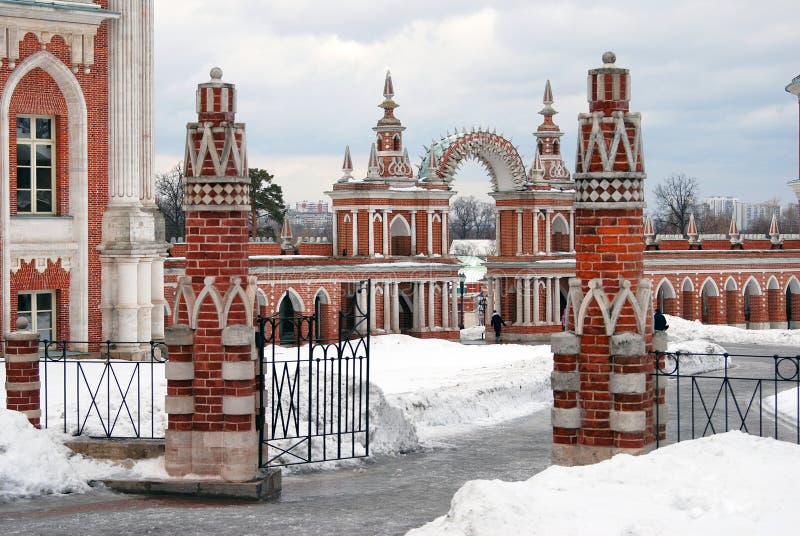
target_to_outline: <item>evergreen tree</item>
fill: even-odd
[[[274,176],[264,169],[256,168],[249,168],[249,175],[251,184],[250,191],[251,212],[250,225],[250,237],[269,236],[275,238],[283,222],[285,205],[281,186],[272,182]],[[262,224],[258,223],[261,218]]]

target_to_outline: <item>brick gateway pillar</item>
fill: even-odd
[[[235,123],[236,94],[234,85],[221,82],[222,71],[217,68],[211,70],[211,80],[197,87],[198,122],[188,124],[185,172],[186,241],[188,245],[185,275],[178,279],[174,323],[166,329],[165,337],[169,350],[166,409],[169,416],[166,438],[166,469],[171,476],[194,474],[238,482],[252,480],[258,469],[258,444],[255,425],[254,311],[256,299],[256,280],[248,276],[247,221],[250,207],[244,124]]]
[[[577,192],[575,221],[576,277],[570,281],[570,331],[552,336],[555,364],[552,380],[555,401],[552,418],[554,444],[552,462],[564,465],[587,464],[606,459],[619,452],[640,453],[649,451],[656,442],[655,420],[654,363],[648,352],[652,346],[651,281],[644,278],[643,262],[644,240],[643,236],[644,174],[641,134],[640,114],[629,112],[630,88],[630,71],[615,66],[615,54],[608,52],[603,55],[604,66],[589,71],[588,82],[590,113],[579,115],[578,156],[574,177]]]

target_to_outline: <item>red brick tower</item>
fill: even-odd
[[[391,73],[387,71],[383,92],[384,101],[378,106],[384,110],[384,115],[373,129],[377,134],[376,146],[377,152],[377,173],[382,178],[405,178],[413,181],[413,170],[409,158],[407,150],[403,148],[402,135],[405,128],[394,115],[394,111],[399,105],[393,101],[394,91]]]
[[[588,80],[590,114],[579,114],[578,146],[575,179],[576,187],[576,278],[570,281],[570,332],[554,335],[552,341],[555,363],[552,381],[555,401],[553,413],[554,462],[567,465],[592,463],[609,457],[618,452],[639,453],[648,451],[655,443],[654,416],[653,358],[647,353],[652,344],[651,311],[651,281],[644,279],[643,192],[644,171],[639,113],[629,112],[630,88],[630,71],[616,66],[614,53],[603,54],[604,66],[589,71]]]
[[[166,440],[166,469],[173,476],[192,474],[219,476],[230,481],[245,481],[253,478],[257,470],[257,440],[254,423],[255,405],[255,364],[253,360],[255,277],[249,277],[247,217],[250,207],[244,124],[235,123],[236,93],[234,85],[222,82],[222,71],[216,68],[211,71],[211,81],[198,85],[197,98],[198,121],[187,125],[185,198],[187,251],[186,258],[186,275],[179,278],[176,292],[178,296],[172,326],[167,329],[166,340],[169,347],[167,409],[169,419]]]

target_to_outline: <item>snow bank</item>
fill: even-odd
[[[800,487],[800,449],[797,445],[734,432],[682,442],[639,457],[618,455],[610,460],[590,466],[569,468],[553,466],[524,482],[470,481],[454,495],[449,513],[418,529],[409,532],[408,536],[495,536],[505,536],[511,534],[568,536],[593,534],[634,536],[762,534],[790,534],[796,532],[796,523],[792,514]]]
[[[705,372],[722,369],[725,365],[725,357],[722,355],[702,355],[705,354],[724,354],[726,351],[722,346],[706,340],[686,340],[688,341],[670,342],[668,346],[668,352],[673,353],[679,352],[682,354],[678,359],[681,375],[698,374]],[[674,357],[665,357],[665,370],[668,374],[675,370],[676,365]],[[729,367],[732,363],[732,360],[729,356],[728,361]]]
[[[119,470],[109,463],[95,461],[76,454],[63,445],[55,433],[35,429],[23,414],[0,408],[0,503],[19,498],[30,497],[47,494],[81,492],[88,490],[88,480],[107,478]]]
[[[777,398],[777,415],[779,420],[789,427],[796,430],[798,423],[798,406],[800,403],[800,392],[796,386],[778,393],[777,397],[773,395],[767,396],[762,399],[762,405],[768,415],[775,415],[776,411],[776,398]]]
[[[800,345],[800,330],[777,329],[763,330],[749,330],[730,326],[704,325],[698,321],[691,321],[672,316],[667,316],[669,327],[667,333],[670,341],[680,341],[694,339],[704,339],[719,343],[744,344],[783,345],[796,346]]]

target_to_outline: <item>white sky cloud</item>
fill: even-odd
[[[529,165],[545,79],[552,81],[568,165],[573,168],[576,116],[585,109],[585,71],[599,65],[602,51],[615,50],[619,65],[630,68],[633,79],[633,110],[643,112],[649,188],[671,172],[681,171],[698,178],[703,194],[731,194],[745,198],[792,197],[785,181],[797,176],[797,106],[783,88],[798,72],[800,3],[790,0],[760,1],[756,14],[752,2],[678,1],[660,3],[628,1],[449,1],[407,0],[401,3],[376,0],[340,0],[336,2],[304,0],[156,0],[156,140],[159,166],[183,154],[185,123],[194,119],[194,88],[218,64],[239,90],[239,119],[247,123],[251,165],[268,168],[285,188],[287,200],[324,198],[323,193],[338,178],[344,146],[350,144],[357,172],[363,171],[377,118],[385,69],[392,68],[400,119],[407,128],[404,142],[416,164],[426,144],[456,126],[489,125],[512,139]],[[465,166],[453,185],[463,193],[489,191],[489,180],[478,166]]]

